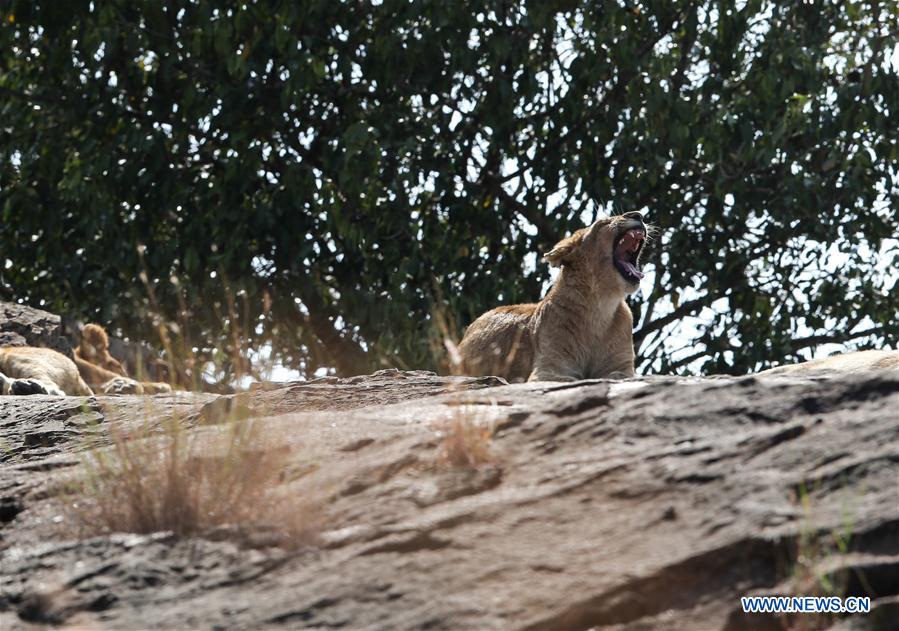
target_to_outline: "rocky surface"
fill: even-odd
[[[51,348],[70,356],[74,347],[73,341],[67,327],[60,316],[44,311],[19,304],[0,301],[0,347],[9,346],[38,346]]]
[[[299,410],[347,410],[374,405],[386,405],[461,390],[470,390],[506,384],[498,377],[444,377],[436,380],[433,373],[425,371],[400,371],[392,369],[379,371],[371,375],[347,378],[327,377],[304,382],[281,383],[273,382],[264,382],[251,385],[250,392],[220,397],[206,405],[201,412],[204,418],[213,420],[227,414],[247,417],[287,413]]]
[[[107,398],[0,397],[0,436],[6,445],[0,472],[0,513],[3,549],[0,558],[0,628],[13,630],[58,625],[97,629],[191,628],[202,629],[690,629],[797,628],[894,629],[899,607],[899,376],[673,379],[498,385],[496,381],[386,371],[367,377],[284,385],[266,384],[233,398],[185,394]],[[107,443],[111,427],[175,417],[195,433],[231,416],[247,417],[291,448],[292,463],[308,473],[292,481],[298,501],[314,493],[327,509],[318,544],[297,550],[245,547],[214,537],[176,540],[170,533],[73,538],[52,506],[54,483],[78,466],[82,450]],[[871,595],[875,610],[868,615],[774,617],[739,612],[740,595],[775,594]],[[438,466],[441,421],[461,417],[494,427],[496,463],[471,469]]]

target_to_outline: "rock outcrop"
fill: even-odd
[[[9,346],[39,346],[54,349],[71,357],[74,346],[70,332],[60,316],[45,311],[14,303],[0,301],[0,347]]]
[[[501,385],[493,381],[390,371],[367,377],[264,386],[232,398],[184,394],[86,399],[0,397],[0,514],[3,550],[0,559],[0,628],[13,630],[65,624],[89,628],[542,629],[768,629],[797,628],[894,629],[899,615],[899,381],[897,374],[824,378],[671,378]],[[295,481],[297,498],[317,492],[327,510],[318,545],[297,550],[244,546],[214,536],[177,540],[169,533],[73,538],[52,502],[60,480],[78,466],[84,449],[107,443],[110,427],[175,417],[195,433],[230,416],[253,417],[260,428],[290,445],[291,463],[306,472]],[[739,598],[748,594],[868,595],[874,603],[870,614],[836,616],[743,614]],[[495,463],[475,468],[438,466],[441,421],[462,417],[494,427]]]

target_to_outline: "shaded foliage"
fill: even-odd
[[[897,3],[816,1],[800,3],[677,1],[578,3],[570,0],[468,3],[386,0],[380,4],[323,0],[221,4],[205,0],[72,2],[15,0],[2,16],[0,179],[0,293],[112,325],[128,335],[152,339],[160,332],[215,364],[219,379],[239,371],[232,358],[270,343],[274,357],[309,374],[321,366],[352,374],[381,366],[433,367],[433,313],[462,325],[497,303],[536,301],[550,276],[535,255],[603,211],[644,209],[662,231],[648,255],[649,278],[634,302],[642,370],[741,372],[790,358],[826,342],[894,345],[899,334],[897,278],[877,272],[897,261],[897,125],[899,70],[895,56]]]

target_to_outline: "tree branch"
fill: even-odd
[[[367,355],[360,345],[353,340],[340,334],[334,327],[333,323],[327,315],[327,307],[315,291],[300,291],[301,300],[309,312],[308,316],[298,315],[302,318],[303,322],[328,351],[338,373],[344,376],[368,373]]]
[[[884,331],[884,326],[876,326],[865,330],[852,333],[822,334],[818,334],[795,340],[789,343],[790,350],[794,351],[826,343],[836,343],[845,342],[864,337],[874,335],[881,335]]]
[[[708,354],[708,348],[706,348],[701,351],[695,353],[679,360],[670,365],[669,368],[673,370],[680,368],[693,362],[699,359]]]
[[[495,178],[501,184],[521,176],[545,159],[546,155],[565,145],[573,134],[581,130],[585,124],[594,119],[612,100],[621,96],[625,91],[629,83],[639,74],[636,68],[626,75],[618,77],[618,81],[608,90],[594,107],[585,110],[583,114],[564,132],[555,137],[553,141],[544,146],[541,150],[536,151],[533,158],[529,160],[513,173]],[[690,1],[684,11],[671,18],[655,35],[645,42],[643,47],[636,53],[635,57],[641,59],[651,51],[666,36],[670,34],[670,30],[675,22],[681,22],[686,14],[692,9],[694,3]]]
[[[672,312],[649,323],[644,325],[637,331],[633,335],[635,343],[640,341],[648,334],[664,327],[678,319],[696,312],[702,307],[706,306],[722,296],[715,296],[707,293],[705,296],[686,302],[682,304]]]
[[[549,221],[547,217],[541,213],[537,209],[533,209],[519,201],[507,193],[503,187],[498,182],[494,181],[493,191],[498,198],[513,208],[513,210],[529,222],[537,227],[539,236],[545,243],[552,244],[556,243],[560,238],[556,229]]]

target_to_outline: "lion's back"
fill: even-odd
[[[526,381],[532,369],[534,352],[531,325],[533,315],[538,304],[521,304],[498,307],[481,315],[469,326],[459,346],[459,351],[463,361],[465,373],[471,375],[494,375],[503,377],[510,381]]]
[[[899,351],[881,350],[865,350],[838,354],[833,356],[775,368],[762,371],[760,375],[791,375],[811,373],[851,373],[871,371],[880,371],[899,370]]]

